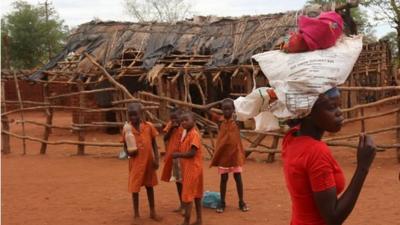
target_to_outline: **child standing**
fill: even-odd
[[[181,212],[183,208],[182,207],[182,200],[181,196],[182,190],[181,176],[177,175],[179,168],[179,159],[172,159],[172,152],[179,152],[179,146],[183,131],[183,129],[180,125],[180,117],[181,111],[178,109],[173,109],[170,114],[170,120],[164,129],[166,133],[164,137],[164,141],[166,144],[166,149],[165,162],[161,177],[161,180],[168,182],[174,181],[176,184],[178,194],[180,203],[180,206],[173,212]]]
[[[211,164],[213,166],[218,167],[218,172],[221,176],[220,187],[221,201],[216,211],[220,213],[224,212],[225,206],[225,199],[227,182],[229,173],[233,173],[236,184],[239,201],[239,209],[244,212],[249,210],[243,199],[243,184],[241,176],[242,168],[245,159],[243,147],[240,136],[240,131],[233,117],[233,114],[235,110],[233,100],[229,99],[224,99],[221,104],[221,108],[223,112],[223,116],[213,114],[212,117],[219,122],[219,131],[216,143],[216,149]]]
[[[125,131],[123,132],[124,148],[129,157],[129,170],[128,191],[132,193],[132,197],[134,212],[134,218],[140,218],[139,209],[139,192],[141,187],[145,185],[150,209],[150,218],[157,221],[162,220],[157,215],[155,210],[154,191],[153,187],[158,184],[157,180],[156,171],[159,165],[159,155],[155,138],[159,134],[152,124],[142,120],[142,105],[139,103],[132,103],[128,105],[128,112],[129,122],[125,125],[130,134],[129,136]],[[137,150],[133,151],[127,148],[132,146],[127,146],[128,143],[136,143]]]
[[[196,129],[193,114],[190,112],[184,112],[181,117],[181,126],[185,129],[180,143],[179,152],[172,153],[172,158],[181,158],[182,174],[182,199],[184,211],[184,221],[181,225],[189,225],[190,221],[192,207],[194,200],[196,211],[196,220],[195,225],[202,225],[201,199],[203,194],[203,171],[202,152],[201,137],[199,133]]]

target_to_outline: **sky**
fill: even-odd
[[[52,2],[55,9],[58,13],[60,18],[64,20],[65,24],[72,28],[77,26],[83,23],[88,22],[96,18],[106,21],[106,20],[125,21],[132,21],[132,19],[126,12],[123,5],[123,0],[53,0]],[[267,0],[192,0],[193,9],[197,15],[237,16],[246,15],[266,14],[286,11],[291,10],[297,10],[302,8],[306,0],[281,0],[277,1]],[[0,0],[1,17],[12,10],[12,4],[13,0]],[[387,24],[380,24],[375,29],[377,37],[381,37],[392,30]],[[31,4],[42,4],[45,0],[24,0]]]

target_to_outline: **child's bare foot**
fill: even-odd
[[[162,221],[162,217],[159,216],[155,213],[151,213],[150,216],[151,219],[155,221],[160,222]]]
[[[189,223],[185,221],[182,223],[178,225],[189,225]]]
[[[239,208],[242,212],[246,212],[250,210],[249,209],[247,205],[244,201],[240,201],[242,202],[239,202]]]
[[[131,225],[141,225],[142,223],[139,216],[134,216],[133,221],[132,220]]]
[[[179,213],[183,213],[181,212],[185,209],[182,208],[182,206],[179,207],[173,210],[173,212]]]
[[[202,221],[197,221],[191,224],[192,225],[202,225]]]

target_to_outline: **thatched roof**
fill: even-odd
[[[81,53],[86,52],[94,56],[100,64],[109,69],[124,57],[124,53],[128,51],[139,53],[135,56],[140,63],[135,65],[148,70],[152,68],[157,61],[169,55],[192,55],[209,56],[203,66],[208,68],[249,63],[252,55],[264,51],[272,49],[279,40],[295,27],[296,12],[289,12],[276,14],[253,16],[245,16],[237,18],[196,17],[191,20],[178,22],[174,24],[160,23],[100,22],[94,21],[80,25],[78,29],[71,35],[63,51],[30,78],[39,79],[43,77],[42,72],[54,69],[73,52],[80,56],[75,71],[79,73],[93,73],[94,69],[93,65]]]

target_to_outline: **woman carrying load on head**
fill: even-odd
[[[269,81],[271,88],[262,88],[256,89],[246,97],[240,97],[235,100],[236,115],[241,119],[255,118],[256,127],[273,127],[265,131],[279,128],[278,119],[289,120],[291,128],[283,139],[282,150],[283,167],[286,183],[292,202],[292,212],[291,225],[341,225],[353,210],[373,160],[376,152],[374,143],[370,136],[360,133],[357,155],[357,167],[346,189],[344,174],[332,154],[326,143],[321,140],[325,132],[339,132],[344,120],[340,107],[340,93],[336,87],[344,83],[351,71],[362,49],[362,36],[355,37],[342,37],[332,48],[305,53],[287,54],[280,51],[271,51],[258,54],[252,57],[257,61]],[[259,126],[267,123],[272,126]]]
[[[283,165],[286,185],[290,195],[292,203],[292,225],[310,224],[315,225],[333,225],[342,224],[352,211],[358,198],[372,162],[375,156],[375,147],[372,139],[369,135],[360,134],[357,155],[357,168],[346,190],[345,188],[345,180],[343,172],[334,158],[329,148],[321,139],[325,132],[337,132],[342,128],[343,116],[340,110],[340,96],[337,89],[333,88],[318,97],[309,115],[299,120],[297,124],[287,133],[283,141],[282,150]]]

